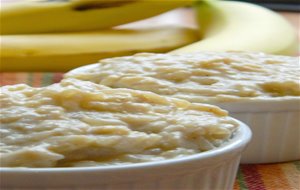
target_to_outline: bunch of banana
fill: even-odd
[[[126,55],[130,55],[139,52],[166,52],[199,40],[197,31],[191,29],[179,27],[168,28],[166,27],[130,30],[122,29],[107,29],[115,26],[150,17],[167,11],[175,8],[191,4],[194,0],[165,0],[161,1],[153,0],[26,0],[13,3],[4,3],[0,10],[1,28],[1,55],[0,53],[1,62],[0,71],[65,71],[83,65],[93,63],[103,58]]]
[[[293,27],[282,17],[278,14],[265,8],[250,3],[230,1],[225,1],[203,0],[196,5],[197,15],[200,27],[200,34],[201,40],[188,46],[183,47],[171,52],[172,53],[188,52],[211,51],[247,51],[262,52],[274,54],[291,55],[295,55],[299,50],[297,35]]]
[[[196,9],[200,27],[198,32],[194,30],[185,28],[166,28],[162,27],[153,29],[134,30],[118,29],[107,29],[115,26],[150,17],[181,6],[190,5],[194,0],[25,0],[14,3],[2,4],[0,9],[1,35],[0,57],[1,61],[0,71],[65,71],[86,64],[90,64],[102,58],[134,54],[138,52],[166,52],[179,48],[169,53],[211,51],[250,51],[289,55],[297,54],[297,40],[296,33],[288,22],[279,15],[269,10],[253,4],[231,1],[205,0],[198,0]],[[199,33],[202,38],[199,42]]]

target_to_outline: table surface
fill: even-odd
[[[293,162],[276,164],[245,165],[241,165],[238,172],[237,179],[234,186],[234,190],[300,190],[300,161]],[[193,11],[189,9],[179,9],[163,14],[163,15],[132,24],[121,26],[124,27],[143,27],[151,25],[151,26],[170,25],[178,25],[192,27],[196,27],[196,24]],[[36,87],[48,85],[60,81],[63,73],[21,73],[0,73],[0,85],[4,85],[22,83],[26,83]],[[300,40],[300,13],[279,12],[291,22],[298,34]]]

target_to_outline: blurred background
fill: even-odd
[[[267,7],[274,10],[283,11],[291,11],[298,12],[300,11],[300,7],[299,0],[242,0],[245,2],[249,2],[259,4],[263,6]]]

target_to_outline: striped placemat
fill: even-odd
[[[241,165],[238,172],[236,181],[234,186],[234,190],[300,190],[300,161],[293,162],[276,164],[247,165]],[[45,86],[58,82],[62,79],[64,73],[43,73],[39,72],[33,73],[18,72],[16,73],[0,73],[0,86],[9,85],[23,83],[36,87]]]
[[[294,162],[282,163],[278,164],[274,164],[244,165],[240,165],[236,181],[234,186],[234,190],[300,190],[300,161],[296,161]]]
[[[4,72],[0,73],[0,86],[9,85],[24,83],[34,87],[38,87],[45,86],[55,83],[59,82],[62,79],[63,73],[55,73],[37,72],[33,73],[21,72]]]

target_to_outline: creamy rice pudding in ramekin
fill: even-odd
[[[67,189],[82,188],[111,190],[112,189],[157,189],[161,190],[170,189],[232,189],[241,154],[251,137],[250,129],[244,124],[228,116],[226,111],[210,104],[193,103],[183,100],[162,96],[149,92],[127,89],[115,89],[85,81],[74,79],[65,79],[60,83],[40,88],[33,88],[23,84],[1,87],[1,126],[0,153],[1,165],[0,169],[1,181],[1,188],[34,188],[41,189],[62,188]]]
[[[206,52],[202,53],[180,54],[156,54],[144,53],[131,56],[114,58],[102,60],[95,64],[82,67],[67,73],[64,77],[90,81],[114,88],[128,88],[154,92],[161,95],[183,99],[196,103],[208,103],[217,105],[228,110],[232,116],[247,123],[253,131],[253,139],[241,160],[245,163],[265,163],[289,161],[300,159],[300,123],[299,119],[300,109],[300,85],[299,76],[300,70],[299,57],[278,56],[259,53],[227,52]]]

